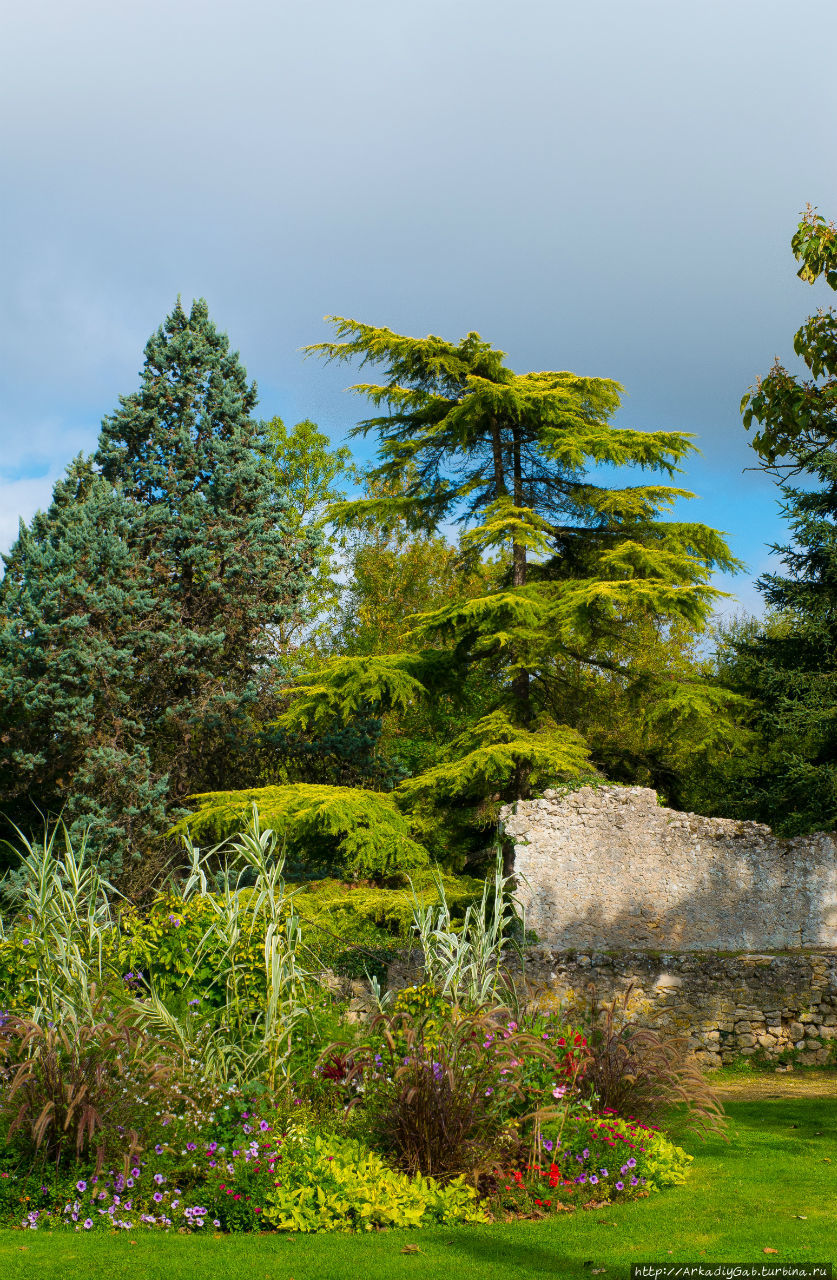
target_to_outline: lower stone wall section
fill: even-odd
[[[525,973],[531,1001],[542,1008],[566,1008],[568,1016],[588,1010],[593,993],[600,1004],[627,997],[627,1021],[673,1036],[687,1036],[692,1054],[703,1066],[717,1067],[741,1057],[758,1054],[771,1061],[790,1061],[807,1066],[837,1061],[837,952],[721,955],[709,953],[565,952],[539,946],[527,950]]]
[[[688,953],[565,951],[538,945],[527,948],[524,975],[516,964],[508,972],[525,995],[530,1006],[564,1012],[569,1020],[588,1017],[593,996],[600,1005],[627,998],[626,1017],[628,1022],[655,1029],[663,1036],[687,1037],[693,1058],[705,1067],[717,1067],[743,1057],[758,1055],[769,1061],[818,1066],[837,1061],[837,951],[751,954]],[[422,981],[421,954],[414,952],[392,965],[387,983],[391,991]]]

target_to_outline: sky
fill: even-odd
[[[304,358],[299,348],[330,336],[322,317],[337,313],[419,336],[431,332],[456,340],[472,329],[506,351],[514,369],[563,369],[618,379],[626,388],[620,425],[693,432],[700,450],[678,481],[698,494],[687,514],[725,531],[748,571],[718,584],[734,594],[722,609],[760,609],[754,578],[775,564],[767,546],[786,537],[773,481],[758,473],[739,414],[740,397],[777,356],[792,366],[792,334],[810,311],[830,304],[830,290],[798,282],[789,240],[807,202],[837,218],[835,37],[837,13],[833,0],[572,0],[238,0],[235,5],[214,0],[30,0],[5,10],[0,21],[0,246],[0,551],[7,549],[75,453],[95,447],[100,419],[137,385],[143,345],[177,300],[203,296],[260,387],[260,416],[312,417],[338,444],[362,414],[362,403],[345,392],[351,371]]]

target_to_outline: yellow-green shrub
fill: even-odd
[[[264,1221],[277,1230],[307,1232],[337,1230],[371,1230],[383,1227],[415,1227],[438,1223],[447,1225],[488,1220],[476,1201],[476,1192],[460,1178],[442,1185],[432,1178],[414,1177],[390,1169],[379,1155],[354,1142],[299,1133],[288,1136],[283,1152],[280,1183],[268,1192],[263,1211]]]
[[[41,950],[39,943],[19,927],[8,936],[0,941],[0,1009],[22,1011],[32,1006],[35,988],[34,981],[40,964]]]

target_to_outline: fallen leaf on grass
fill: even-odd
[[[797,1214],[796,1213],[795,1218],[803,1220],[807,1220],[807,1215]]]
[[[590,1274],[603,1274],[606,1272],[606,1268],[593,1268]]]
[[[409,1244],[404,1246],[400,1252],[403,1254],[414,1254],[425,1253],[417,1245]]]
[[[778,1250],[774,1248],[766,1247],[762,1250],[766,1254],[778,1254]]]
[[[827,1163],[831,1163],[832,1162],[831,1159],[826,1157],[827,1158],[823,1158],[823,1162]]]

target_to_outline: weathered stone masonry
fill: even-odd
[[[688,1036],[694,1054],[707,1065],[718,1065],[740,1054],[821,1064],[837,1057],[837,841],[824,833],[792,840],[779,839],[765,826],[679,813],[659,806],[655,792],[644,788],[589,787],[562,797],[549,791],[539,800],[522,802],[504,814],[504,831],[514,842],[518,891],[540,943],[528,949],[527,972],[541,1003],[562,1005],[569,1011],[588,1003],[592,992],[604,1003],[630,990],[628,1013],[633,1022]]]
[[[687,1036],[693,1056],[705,1066],[719,1066],[734,1059],[759,1053],[769,1060],[789,1060],[810,1066],[834,1060],[837,1049],[837,954],[747,955],[732,956],[694,952],[660,954],[622,951],[617,953],[567,953],[539,945],[527,949],[526,976],[538,1005],[565,1009],[568,1017],[585,1014],[593,993],[603,1005],[628,994],[628,1020],[676,1036]]]
[[[571,948],[750,951],[755,952],[837,947],[837,844],[832,836],[821,834],[789,840],[779,839],[764,825],[689,815],[660,807],[653,789],[610,787],[581,789],[562,798],[548,791],[543,799],[521,802],[504,816],[504,831],[515,843],[515,871],[529,926],[551,947]]]

